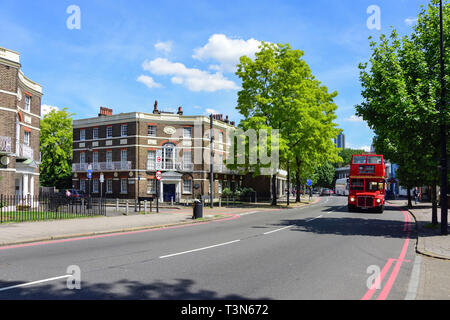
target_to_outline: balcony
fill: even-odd
[[[0,154],[11,154],[12,148],[12,146],[11,141],[12,141],[11,137],[1,136],[0,137]]]
[[[21,143],[18,143],[16,146],[16,158],[19,159],[34,159],[34,153],[33,149],[29,146],[25,144]]]
[[[131,161],[126,162],[124,161],[121,161],[117,162],[104,162],[92,163],[92,172],[114,171],[127,171],[132,169],[132,165]],[[73,164],[72,165],[72,171],[75,172],[87,172],[89,164],[85,163],[75,163]]]

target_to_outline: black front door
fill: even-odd
[[[175,203],[176,199],[175,200],[176,193],[176,185],[174,184],[164,184],[163,187],[163,201],[166,202],[171,202],[172,198]]]

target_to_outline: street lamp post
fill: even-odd
[[[448,172],[447,163],[447,140],[446,123],[447,119],[446,110],[446,103],[445,99],[446,97],[445,86],[444,71],[445,73],[444,64],[444,43],[443,20],[443,11],[442,0],[440,0],[440,67],[441,75],[440,73],[441,87],[441,99],[440,103],[441,125],[440,127],[441,131],[441,195],[440,199],[441,203],[441,235],[448,235],[448,208],[447,185],[447,176]]]

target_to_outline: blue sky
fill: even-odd
[[[152,112],[155,99],[163,110],[174,111],[181,105],[186,114],[203,114],[215,110],[239,122],[240,116],[235,109],[240,81],[234,74],[234,64],[240,53],[252,54],[260,40],[275,43],[289,43],[293,48],[305,51],[305,59],[318,79],[331,90],[339,93],[335,101],[339,108],[337,122],[346,135],[347,147],[370,147],[373,134],[366,124],[354,116],[354,105],[361,103],[358,63],[367,61],[370,55],[368,36],[378,37],[382,33],[388,33],[392,25],[402,34],[409,33],[422,4],[428,4],[427,0],[381,0],[251,1],[187,0],[183,1],[101,0],[57,0],[0,0],[0,46],[20,52],[23,71],[28,77],[42,85],[44,91],[43,104],[62,108],[66,106],[76,119],[96,116],[100,106],[112,108],[115,113],[137,111]],[[373,4],[380,8],[381,30],[369,29],[366,24],[370,16],[366,11]],[[68,29],[67,20],[73,15],[66,8],[75,4],[80,10],[80,29]]]

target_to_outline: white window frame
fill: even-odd
[[[186,139],[192,139],[192,134],[193,132],[192,127],[184,127],[183,130],[183,138]]]
[[[147,156],[147,170],[156,170],[156,151],[152,150],[149,150]]]
[[[30,146],[31,136],[31,132],[28,131],[24,131],[24,144],[28,146]]]
[[[154,179],[148,179],[147,182],[147,194],[156,194],[156,180]]]
[[[85,164],[86,162],[86,154],[85,152],[81,152],[80,155],[80,164]]]
[[[125,124],[121,125],[121,137],[125,137],[128,136],[128,124]]]
[[[106,193],[108,194],[112,194],[113,192],[113,180],[111,179],[107,179],[106,182]]]
[[[93,139],[99,139],[99,128],[93,128]]]
[[[92,188],[92,192],[95,193],[99,193],[99,180],[97,179],[93,179]]]
[[[86,139],[86,130],[84,129],[80,129],[80,141],[85,141]]]
[[[128,161],[128,150],[121,150],[121,163],[127,163]]]
[[[25,97],[24,106],[24,110],[28,112],[30,112],[31,108],[31,101],[32,97],[26,94]]]
[[[106,131],[106,137],[108,138],[112,138],[113,136],[113,127],[111,126],[107,126]]]
[[[80,180],[80,190],[84,192],[86,192],[86,181],[88,180]]]
[[[128,194],[128,179],[120,179],[120,193],[123,194]]]
[[[150,137],[156,137],[157,135],[157,126],[152,125],[148,125],[147,131],[147,135]]]
[[[192,180],[183,180],[183,194],[192,194]],[[186,188],[187,187],[189,188]]]

